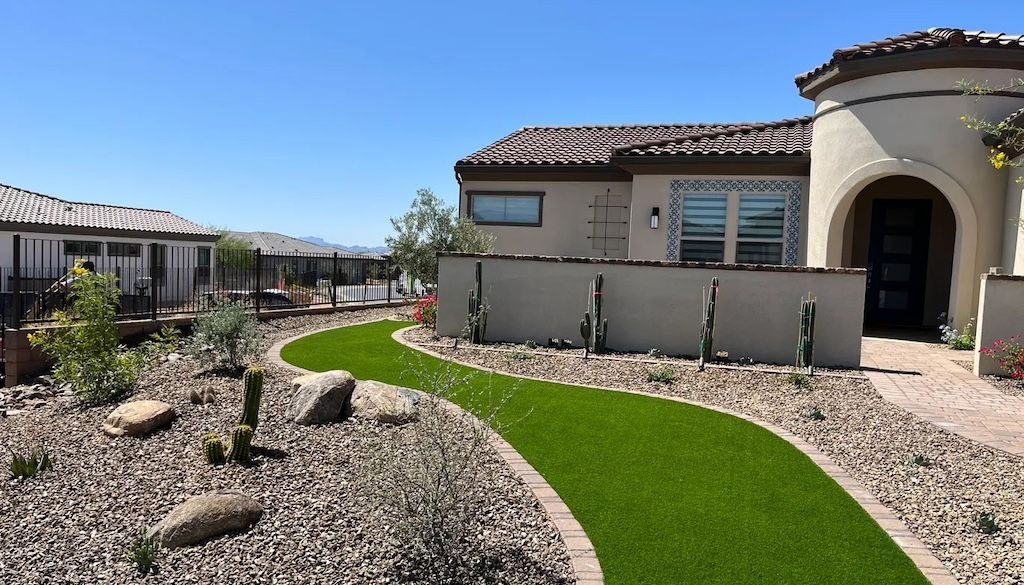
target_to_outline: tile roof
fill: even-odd
[[[775,123],[766,124],[752,123],[725,123],[721,124],[669,124],[645,125],[525,127],[458,161],[456,166],[491,165],[515,166],[520,165],[608,165],[612,155],[627,145],[650,145],[685,140],[708,133],[734,133],[743,128],[774,127]],[[785,131],[758,133],[767,140],[763,147],[750,147],[760,150],[771,147],[772,140],[777,140]],[[806,122],[807,146],[809,148],[810,124],[809,119],[799,119]],[[693,149],[676,154],[706,154]],[[716,143],[715,148],[725,147]]]
[[[810,116],[773,122],[736,125],[723,128],[708,128],[673,138],[623,146],[615,148],[615,156],[732,155],[757,155],[764,156],[781,155],[798,156],[810,153],[812,133],[812,119]]]
[[[344,251],[337,248],[322,246],[279,233],[263,231],[247,232],[230,231],[227,235],[246,241],[253,248],[259,248],[264,253],[278,253],[329,254]]]
[[[833,54],[832,59],[811,71],[798,75],[795,80],[798,87],[817,77],[836,64],[842,62],[917,51],[948,47],[966,47],[1024,49],[1024,35],[1010,35],[1002,33],[991,33],[983,31],[970,31],[952,28],[930,28],[925,31],[917,31],[836,50]]]
[[[189,221],[167,211],[135,208],[111,205],[74,202],[6,185],[0,183],[0,223],[36,224],[74,228],[89,228],[202,236],[206,238],[219,236],[218,232]]]

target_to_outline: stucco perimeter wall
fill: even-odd
[[[965,127],[959,117],[970,113],[992,120],[1001,119],[1022,105],[1019,97],[990,96],[981,99],[960,95],[955,86],[961,78],[1000,85],[1021,75],[1019,70],[949,68],[890,73],[849,81],[826,89],[816,97],[810,185],[807,263],[813,266],[839,266],[841,261],[844,223],[855,196],[872,181],[886,176],[909,175],[928,181],[948,198],[957,220],[956,245],[950,307],[957,323],[963,325],[976,307],[978,276],[1002,260],[1004,250],[1006,175],[995,171],[986,160],[987,149],[978,133]]]
[[[1024,275],[1024,229],[1017,223],[1024,214],[1024,207],[1021,202],[1024,198],[1024,168],[1010,168],[1007,173],[1008,185],[1004,215],[1009,225],[1004,228],[1005,232],[1002,265],[1005,271],[1017,275]],[[1024,157],[1017,157],[1016,162],[1024,165]]]
[[[549,338],[566,338],[581,346],[579,322],[587,308],[589,284],[598,272],[604,274],[603,315],[609,322],[609,349],[646,352],[653,347],[672,355],[697,355],[702,309],[702,291],[716,275],[721,280],[714,348],[727,351],[732,359],[746,356],[769,363],[792,363],[795,359],[800,299],[810,291],[818,300],[816,335],[816,364],[859,367],[860,359],[865,277],[864,270],[766,267],[741,265],[495,255],[442,254],[439,258],[438,333],[448,336],[460,336],[465,323],[468,291],[473,287],[475,262],[482,261],[483,293],[490,307],[486,335],[488,341],[522,342],[529,339],[542,343]]]
[[[586,256],[603,256],[605,251],[594,248],[593,241],[587,237],[592,235],[593,206],[596,196],[610,195],[622,197],[624,206],[630,206],[631,182],[570,181],[487,181],[465,180],[460,195],[460,209],[463,216],[469,211],[468,191],[518,192],[543,192],[541,226],[518,226],[480,225],[480,228],[496,235],[495,252],[502,253]],[[609,250],[608,257],[626,257],[628,240],[621,240],[618,250]]]
[[[978,349],[991,346],[996,340],[1019,336],[1024,337],[1024,305],[1021,301],[1024,296],[1024,276],[986,274],[980,277],[980,297],[976,335],[976,347],[974,359],[974,372],[978,375],[1004,375],[996,361],[981,354]]]

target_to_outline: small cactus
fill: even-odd
[[[603,273],[598,273],[590,286],[588,300],[588,309],[580,323],[580,330],[584,343],[585,352],[584,357],[588,356],[591,352],[596,354],[605,352],[607,344],[608,320],[602,319],[603,297]]]
[[[480,344],[484,342],[488,314],[489,308],[482,294],[483,289],[482,280],[482,261],[477,261],[475,267],[475,277],[474,288],[469,291],[468,309],[467,318],[467,325],[469,340],[475,344]]]
[[[215,433],[207,433],[202,440],[202,450],[207,463],[214,465],[223,465],[226,461],[225,451],[223,442],[219,434]]]
[[[719,290],[719,281],[717,277],[713,277],[709,288],[703,294],[705,305],[703,308],[703,315],[699,347],[699,351],[698,370],[703,371],[707,362],[711,361],[713,354],[713,341],[717,308],[717,302]]]
[[[251,367],[246,370],[243,376],[244,390],[243,411],[240,423],[250,427],[254,432],[258,424],[258,416],[265,371],[262,367]]]
[[[814,349],[814,334],[816,310],[816,299],[812,297],[809,293],[806,299],[801,300],[799,335],[797,350],[797,367],[801,369],[806,375],[813,375],[814,363],[813,353]]]
[[[239,424],[233,432],[230,450],[228,457],[231,461],[240,462],[248,462],[251,458],[250,452],[253,435],[253,429],[247,425]]]

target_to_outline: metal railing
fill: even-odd
[[[259,249],[218,250],[212,245],[147,243],[107,240],[68,240],[25,238],[13,235],[13,265],[0,268],[0,327],[17,328],[23,324],[52,321],[55,311],[68,310],[74,302],[69,293],[76,277],[72,271],[77,262],[87,269],[98,273],[114,275],[122,294],[118,314],[121,319],[157,318],[161,316],[194,315],[226,300],[242,303],[254,311],[391,302],[406,297],[400,273],[388,258],[341,253],[319,254],[264,252]]]

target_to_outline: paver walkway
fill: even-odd
[[[970,360],[973,355],[969,352],[956,352],[934,344],[918,342],[866,337],[862,341],[862,366],[866,368],[865,373],[884,398],[932,423],[968,438],[1017,455],[1024,455],[1024,397],[1011,396],[1001,392],[954,361]]]

